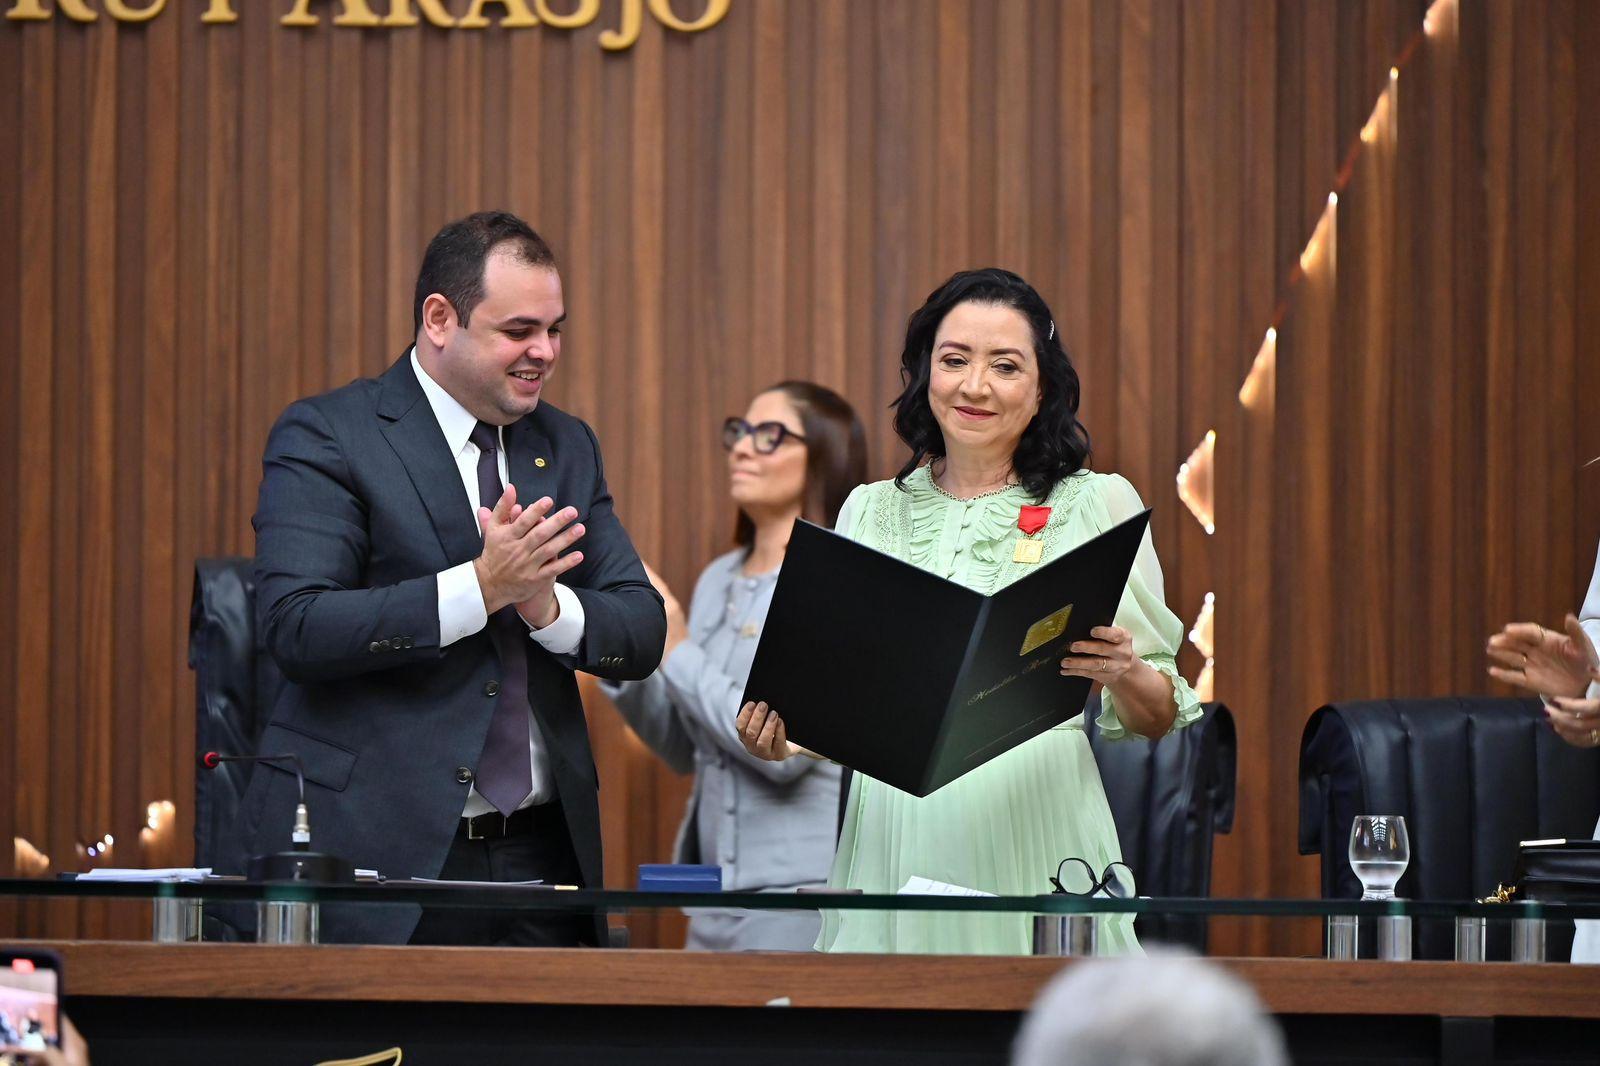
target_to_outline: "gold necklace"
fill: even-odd
[[[938,493],[949,499],[961,502],[969,502],[1002,494],[1019,485],[1016,480],[1009,480],[1000,487],[967,497],[958,496],[948,491],[939,484],[933,471],[930,466],[929,473],[929,482]]]

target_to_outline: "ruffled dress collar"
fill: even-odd
[[[962,584],[984,592],[995,590],[1003,565],[1010,562],[1019,533],[1017,523],[1021,507],[1036,501],[1021,485],[1012,485],[964,501],[944,491],[933,480],[930,467],[925,465],[904,480],[910,514],[909,561],[921,568],[943,575],[951,562],[952,542],[959,542],[968,559]]]

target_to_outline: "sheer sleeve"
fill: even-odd
[[[1183,727],[1202,717],[1199,699],[1177,669],[1175,658],[1183,637],[1183,624],[1165,603],[1163,574],[1148,529],[1137,553],[1128,582],[1116,614],[1115,624],[1131,633],[1135,654],[1172,680],[1176,713],[1173,729]],[[1119,475],[1109,475],[1103,479],[1102,501],[1106,512],[1106,528],[1131,518],[1145,508],[1135,488]],[[1115,698],[1108,688],[1101,691],[1101,711],[1096,724],[1105,739],[1123,739],[1130,734],[1116,713]]]
[[[861,485],[853,489],[842,505],[834,528],[836,532],[856,540],[855,527],[867,507],[867,496],[870,486]]]

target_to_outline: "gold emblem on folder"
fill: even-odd
[[[1019,655],[1024,656],[1058,637],[1064,632],[1074,605],[1069,604],[1033,624],[1027,631]]]

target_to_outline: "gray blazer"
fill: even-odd
[[[714,559],[699,578],[688,611],[689,638],[677,647],[658,670],[643,682],[602,685],[636,733],[675,771],[695,774],[695,785],[674,848],[674,861],[722,865],[726,890],[752,890],[821,884],[827,879],[834,855],[841,769],[835,764],[799,757],[779,762],[760,761],[744,751],[733,726],[776,581],[776,573],[750,578],[741,575],[742,549]]]

